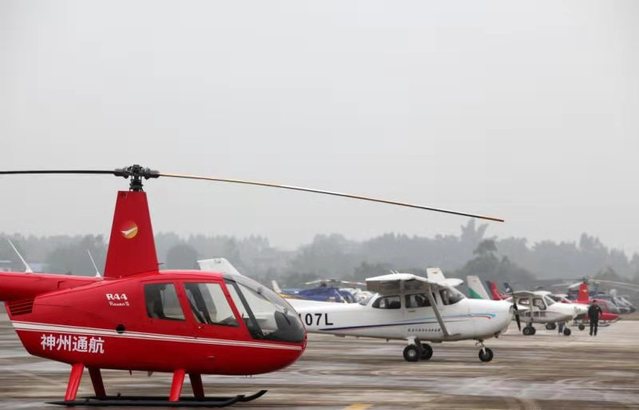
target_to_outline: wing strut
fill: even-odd
[[[439,311],[435,298],[433,297],[432,290],[431,292],[430,290],[426,292],[427,296],[432,307],[438,322],[444,334],[444,337],[447,338],[450,336],[448,332],[444,322]]]

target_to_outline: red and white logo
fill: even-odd
[[[129,239],[133,239],[138,233],[138,226],[132,221],[127,221],[127,222],[123,224],[120,230],[120,231],[124,238]]]

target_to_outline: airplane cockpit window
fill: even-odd
[[[555,303],[555,302],[552,298],[547,295],[544,298],[545,301],[547,306],[549,306]]]
[[[186,295],[191,309],[196,321],[202,324],[210,324],[232,326],[237,326],[239,325],[222,290],[221,285],[214,283],[186,283],[185,286]]]
[[[301,342],[304,338],[304,327],[297,314],[291,306],[271,290],[246,277],[234,277],[235,280],[226,280],[227,287],[235,305],[240,313],[249,331],[254,338],[292,342]]]
[[[530,300],[527,298],[519,298],[516,303],[519,305],[525,306],[529,306],[530,304]]]
[[[546,306],[541,298],[534,298],[533,303],[535,307],[541,310],[546,310]]]
[[[451,288],[444,288],[439,290],[442,303],[445,305],[451,305],[456,303],[463,299],[464,299],[464,295],[460,292],[455,289]]]
[[[415,308],[430,307],[431,305],[429,300],[426,294],[410,294],[405,296],[405,300],[406,308]]]
[[[382,296],[373,302],[372,307],[382,309],[401,309],[401,301],[400,296]]]
[[[185,319],[174,285],[169,283],[163,283],[161,284],[148,284],[144,286],[144,290],[148,317],[153,318],[169,320],[185,320]]]

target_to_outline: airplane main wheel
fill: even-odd
[[[489,348],[484,348],[479,351],[479,359],[483,362],[489,362],[493,359],[494,355],[491,349]]]
[[[585,325],[582,323],[578,325],[578,329],[581,331],[585,330]]]
[[[546,324],[545,327],[548,330],[555,330],[557,325],[554,323],[550,322]]]
[[[564,328],[563,332],[564,336],[569,336],[571,335],[571,331],[568,327]]]
[[[414,345],[410,345],[406,346],[403,352],[404,359],[409,362],[417,362],[420,358],[420,353],[418,348]]]
[[[420,358],[422,360],[428,360],[432,357],[433,353],[432,347],[426,343],[422,343],[421,346],[422,350]]]
[[[535,328],[531,326],[526,326],[522,331],[523,335],[528,336],[534,335],[536,332]]]

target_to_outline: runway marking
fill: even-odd
[[[353,404],[344,408],[343,410],[365,410],[371,407],[372,406],[371,404],[361,403],[356,403],[354,404]]]

